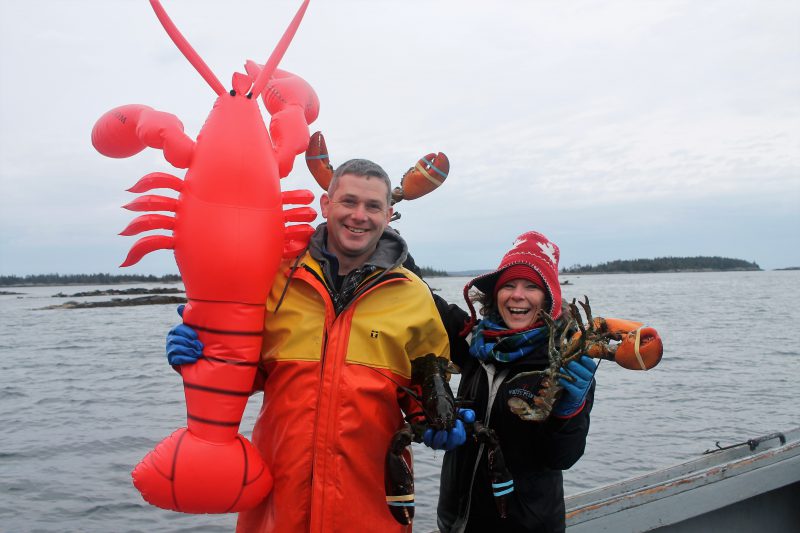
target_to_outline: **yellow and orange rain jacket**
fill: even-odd
[[[274,489],[259,507],[240,514],[237,532],[399,532],[411,529],[396,522],[387,508],[384,489],[384,460],[392,436],[403,424],[398,385],[410,386],[411,361],[430,353],[449,358],[447,334],[428,287],[414,274],[400,265],[406,256],[406,244],[395,231],[387,227],[370,262],[377,257],[378,268],[361,282],[350,301],[337,316],[324,268],[324,256],[319,253],[326,232],[324,223],[313,236],[310,248],[290,277],[290,264],[284,265],[268,300],[261,368],[265,375],[263,404],[252,437],[274,477]],[[392,263],[387,263],[387,249]]]

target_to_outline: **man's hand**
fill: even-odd
[[[170,365],[174,365],[193,364],[202,356],[203,344],[198,338],[197,333],[191,328],[182,323],[170,329],[167,335],[166,350],[167,358]],[[177,310],[179,315],[182,317],[185,305],[180,305]]]
[[[569,375],[575,381],[571,381],[560,377],[559,382],[563,389],[562,395],[555,404],[552,412],[555,416],[562,417],[568,417],[572,416],[581,410],[583,406],[589,390],[592,384],[597,365],[589,356],[584,355],[578,360],[570,362],[567,366],[560,369],[561,373]]]
[[[474,423],[475,419],[475,414],[473,410],[469,409],[458,409],[457,416],[454,427],[450,431],[442,430],[435,431],[431,428],[427,429],[423,435],[423,440],[424,444],[432,449],[450,451],[463,444],[466,440],[466,430],[463,422]]]

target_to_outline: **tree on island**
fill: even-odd
[[[182,281],[180,275],[170,274],[160,276],[150,275],[114,275],[106,273],[86,274],[63,274],[51,273],[47,274],[26,275],[22,276],[10,275],[0,276],[0,286],[62,285],[102,285],[132,283],[157,283],[162,282],[173,283]],[[448,272],[428,267],[421,267],[423,277],[443,277],[448,276]]]
[[[446,277],[450,275],[444,270],[439,270],[429,267],[421,267],[422,276],[426,278],[429,277]]]
[[[0,276],[0,286],[48,285],[72,285],[76,284],[85,285],[132,283],[143,282],[149,283],[166,282],[181,282],[181,277],[175,273],[161,276],[147,275],[112,275],[107,273],[87,274],[68,274],[64,275],[52,273],[50,274],[43,274],[19,276],[14,275],[6,276]]]
[[[699,256],[695,257],[663,257],[652,259],[616,260],[596,265],[576,265],[560,270],[564,274],[593,273],[646,273],[692,271],[757,271],[762,270],[757,263],[738,259],[725,258],[717,256],[712,257]]]

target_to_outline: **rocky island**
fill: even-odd
[[[743,260],[719,257],[699,256],[695,257],[664,257],[652,259],[617,260],[595,265],[575,265],[561,270],[561,274],[617,273],[657,273],[680,272],[708,272],[731,271],[758,271],[762,270],[757,263]]]
[[[108,307],[120,307],[146,305],[177,304],[186,303],[186,297],[163,295],[150,295],[141,297],[129,298],[114,298],[110,300],[91,302],[86,301],[82,302],[70,301],[60,304],[44,307],[43,310],[64,309],[78,309]]]
[[[52,296],[56,298],[105,296],[112,295],[145,295],[131,298],[113,298],[109,300],[76,302],[70,301],[41,308],[46,310],[57,309],[79,309],[105,307],[120,307],[146,305],[181,304],[187,301],[185,296],[170,296],[174,294],[184,294],[183,290],[176,288],[131,288],[127,289],[111,289],[80,292],[69,295],[62,293],[58,293]]]

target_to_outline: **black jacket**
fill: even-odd
[[[512,363],[490,363],[486,369],[480,361],[469,355],[467,343],[462,339],[451,344],[451,359],[461,367],[461,378],[457,397],[472,401],[477,420],[486,421],[489,386],[488,372],[508,372],[502,379],[491,409],[488,426],[497,432],[506,464],[513,477],[515,490],[512,494],[507,518],[501,519],[497,512],[492,494],[485,449],[478,458],[479,445],[471,438],[462,446],[444,455],[438,509],[438,526],[443,533],[466,532],[557,532],[565,529],[565,517],[562,470],[570,468],[583,454],[589,426],[589,414],[593,403],[594,384],[581,412],[569,419],[560,419],[553,416],[541,423],[523,421],[507,408],[507,400],[514,395],[528,397],[539,388],[540,376],[527,376],[508,385],[507,380],[521,372],[543,369],[547,364],[546,344],[529,356]]]

